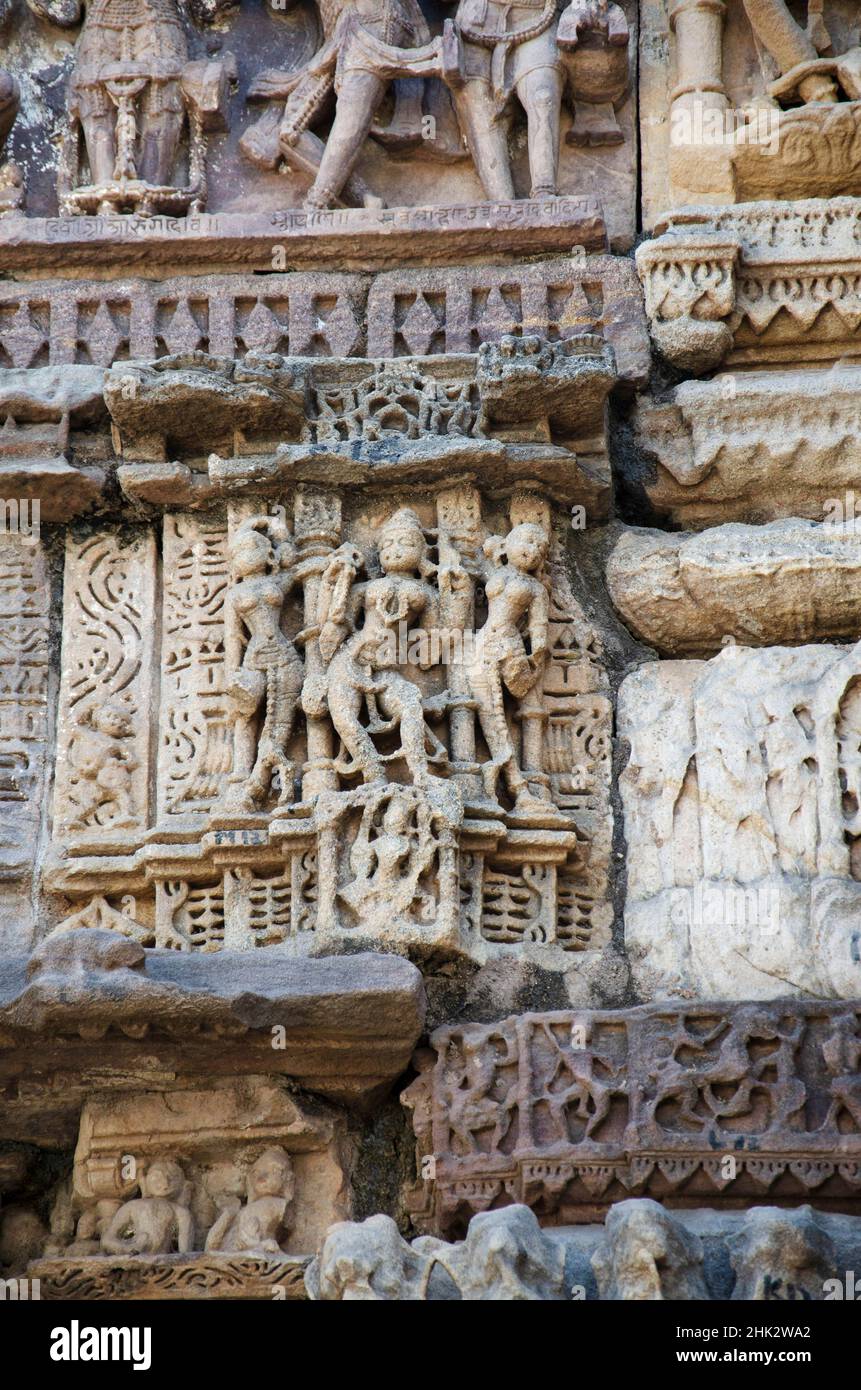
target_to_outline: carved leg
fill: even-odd
[[[508,778],[508,769],[515,763],[513,747],[505,718],[502,685],[498,668],[481,665],[472,669],[469,674],[471,692],[477,704],[477,715],[479,724],[490,754],[491,761],[482,765],[482,780],[486,797],[492,801],[496,799],[498,778],[501,770],[505,769]]]
[[[91,180],[94,185],[103,186],[113,182],[116,157],[115,130],[115,113],[109,113],[82,117],[88,161],[90,166]]]
[[[420,694],[417,687],[401,678],[390,679],[387,689],[378,696],[380,707],[387,718],[397,718],[399,722],[401,743],[404,755],[416,786],[426,786],[428,779],[428,767],[425,749],[426,729]]]
[[[329,207],[335,202],[353,170],[372,125],[374,116],[385,94],[388,82],[368,71],[348,72],[343,80],[338,94],[335,119],[320,163],[320,167],[306,200],[306,206],[320,208]]]
[[[517,94],[527,114],[528,124],[528,142],[532,198],[554,196],[557,190],[558,157],[560,134],[560,117],[563,85],[561,74],[556,68],[535,68],[517,83]]]
[[[330,673],[329,711],[332,722],[344,746],[350,754],[365,783],[384,782],[385,776],[382,762],[370,736],[359,721],[363,695],[362,691],[349,684],[333,664]]]
[[[452,92],[457,114],[468,144],[478,174],[488,199],[495,201],[513,200],[515,196],[509,159],[507,122],[499,119],[488,82],[472,79]]]
[[[154,108],[145,94],[141,116],[138,169],[139,176],[144,182],[157,187],[172,186],[174,182],[176,154],[182,132],[183,117],[182,112]]]
[[[784,0],[743,0],[750,24],[761,43],[771,54],[784,74],[803,62],[814,61],[818,55],[813,42],[792,16]],[[798,91],[805,102],[836,102],[838,98],[837,88],[832,78],[826,74],[814,73],[799,83]]]

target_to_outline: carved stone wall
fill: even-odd
[[[857,1266],[861,1209],[861,625],[858,462],[861,307],[861,29],[851,0],[320,0],[0,0],[0,1271],[52,1301],[432,1301],[821,1300]]]

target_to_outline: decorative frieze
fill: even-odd
[[[436,1234],[461,1235],[474,1214],[521,1201],[550,1225],[565,1224],[635,1193],[690,1206],[778,1198],[795,1203],[808,1197],[850,1204],[861,1185],[861,1114],[856,1093],[861,1021],[857,1006],[783,1000],[767,1004],[680,1004],[601,1012],[579,1011],[519,1015],[495,1023],[445,1026],[431,1036],[431,1052],[418,1054],[419,1077],[401,1097],[414,1116],[419,1180],[410,1198],[415,1223]]]
[[[482,342],[496,342],[506,334],[538,334],[556,342],[586,332],[602,332],[615,351],[622,379],[640,382],[648,373],[648,348],[637,276],[629,261],[605,256],[571,257],[510,266],[466,266],[433,270],[388,270],[374,276],[333,272],[249,275],[246,266],[233,274],[137,279],[19,281],[0,284],[0,363],[20,367],[81,363],[101,365],[200,351],[233,359],[250,351],[312,357],[397,357],[476,352]],[[271,272],[270,256],[259,267]]]

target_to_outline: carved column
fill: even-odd
[[[294,498],[294,533],[301,560],[319,559],[319,567],[306,580],[304,586],[304,630],[300,637],[304,643],[305,677],[309,685],[323,676],[324,668],[319,649],[318,602],[321,576],[329,556],[339,543],[341,534],[341,498],[334,492],[299,488]],[[333,766],[334,736],[328,718],[307,718],[307,760],[303,769],[302,794],[306,802],[325,790],[338,790],[338,778]]]
[[[723,27],[726,10],[724,0],[673,0],[670,13],[670,26],[676,38],[676,84],[671,95],[673,114],[681,106],[688,109],[723,110],[729,105],[723,83],[722,66]]]

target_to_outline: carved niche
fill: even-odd
[[[99,894],[98,920],[148,945],[206,951],[274,945],[304,954],[347,940],[382,940],[408,951],[447,951],[479,958],[519,948],[564,968],[575,953],[604,946],[612,913],[608,904],[610,707],[598,642],[571,591],[549,504],[538,491],[519,489],[492,503],[474,485],[438,482],[429,492],[363,501],[324,486],[278,490],[282,502],[239,500],[220,511],[167,513],[159,532],[97,531],[67,545],[60,728],[49,885],[81,911]],[[475,413],[469,398],[393,392],[377,377],[366,391],[323,401],[317,433],[338,432],[336,420],[357,419],[371,441],[401,435],[412,402],[460,429]]]
[[[193,1086],[169,1092],[149,1091],[89,1099],[83,1109],[70,1193],[58,1196],[46,1257],[29,1267],[31,1276],[41,1280],[42,1297],[57,1299],[192,1298],[303,1298],[303,1271],[332,1221],[350,1216],[346,1184],[353,1154],[341,1119],[321,1101],[299,1101],[270,1079],[247,1077],[200,1089]]]

